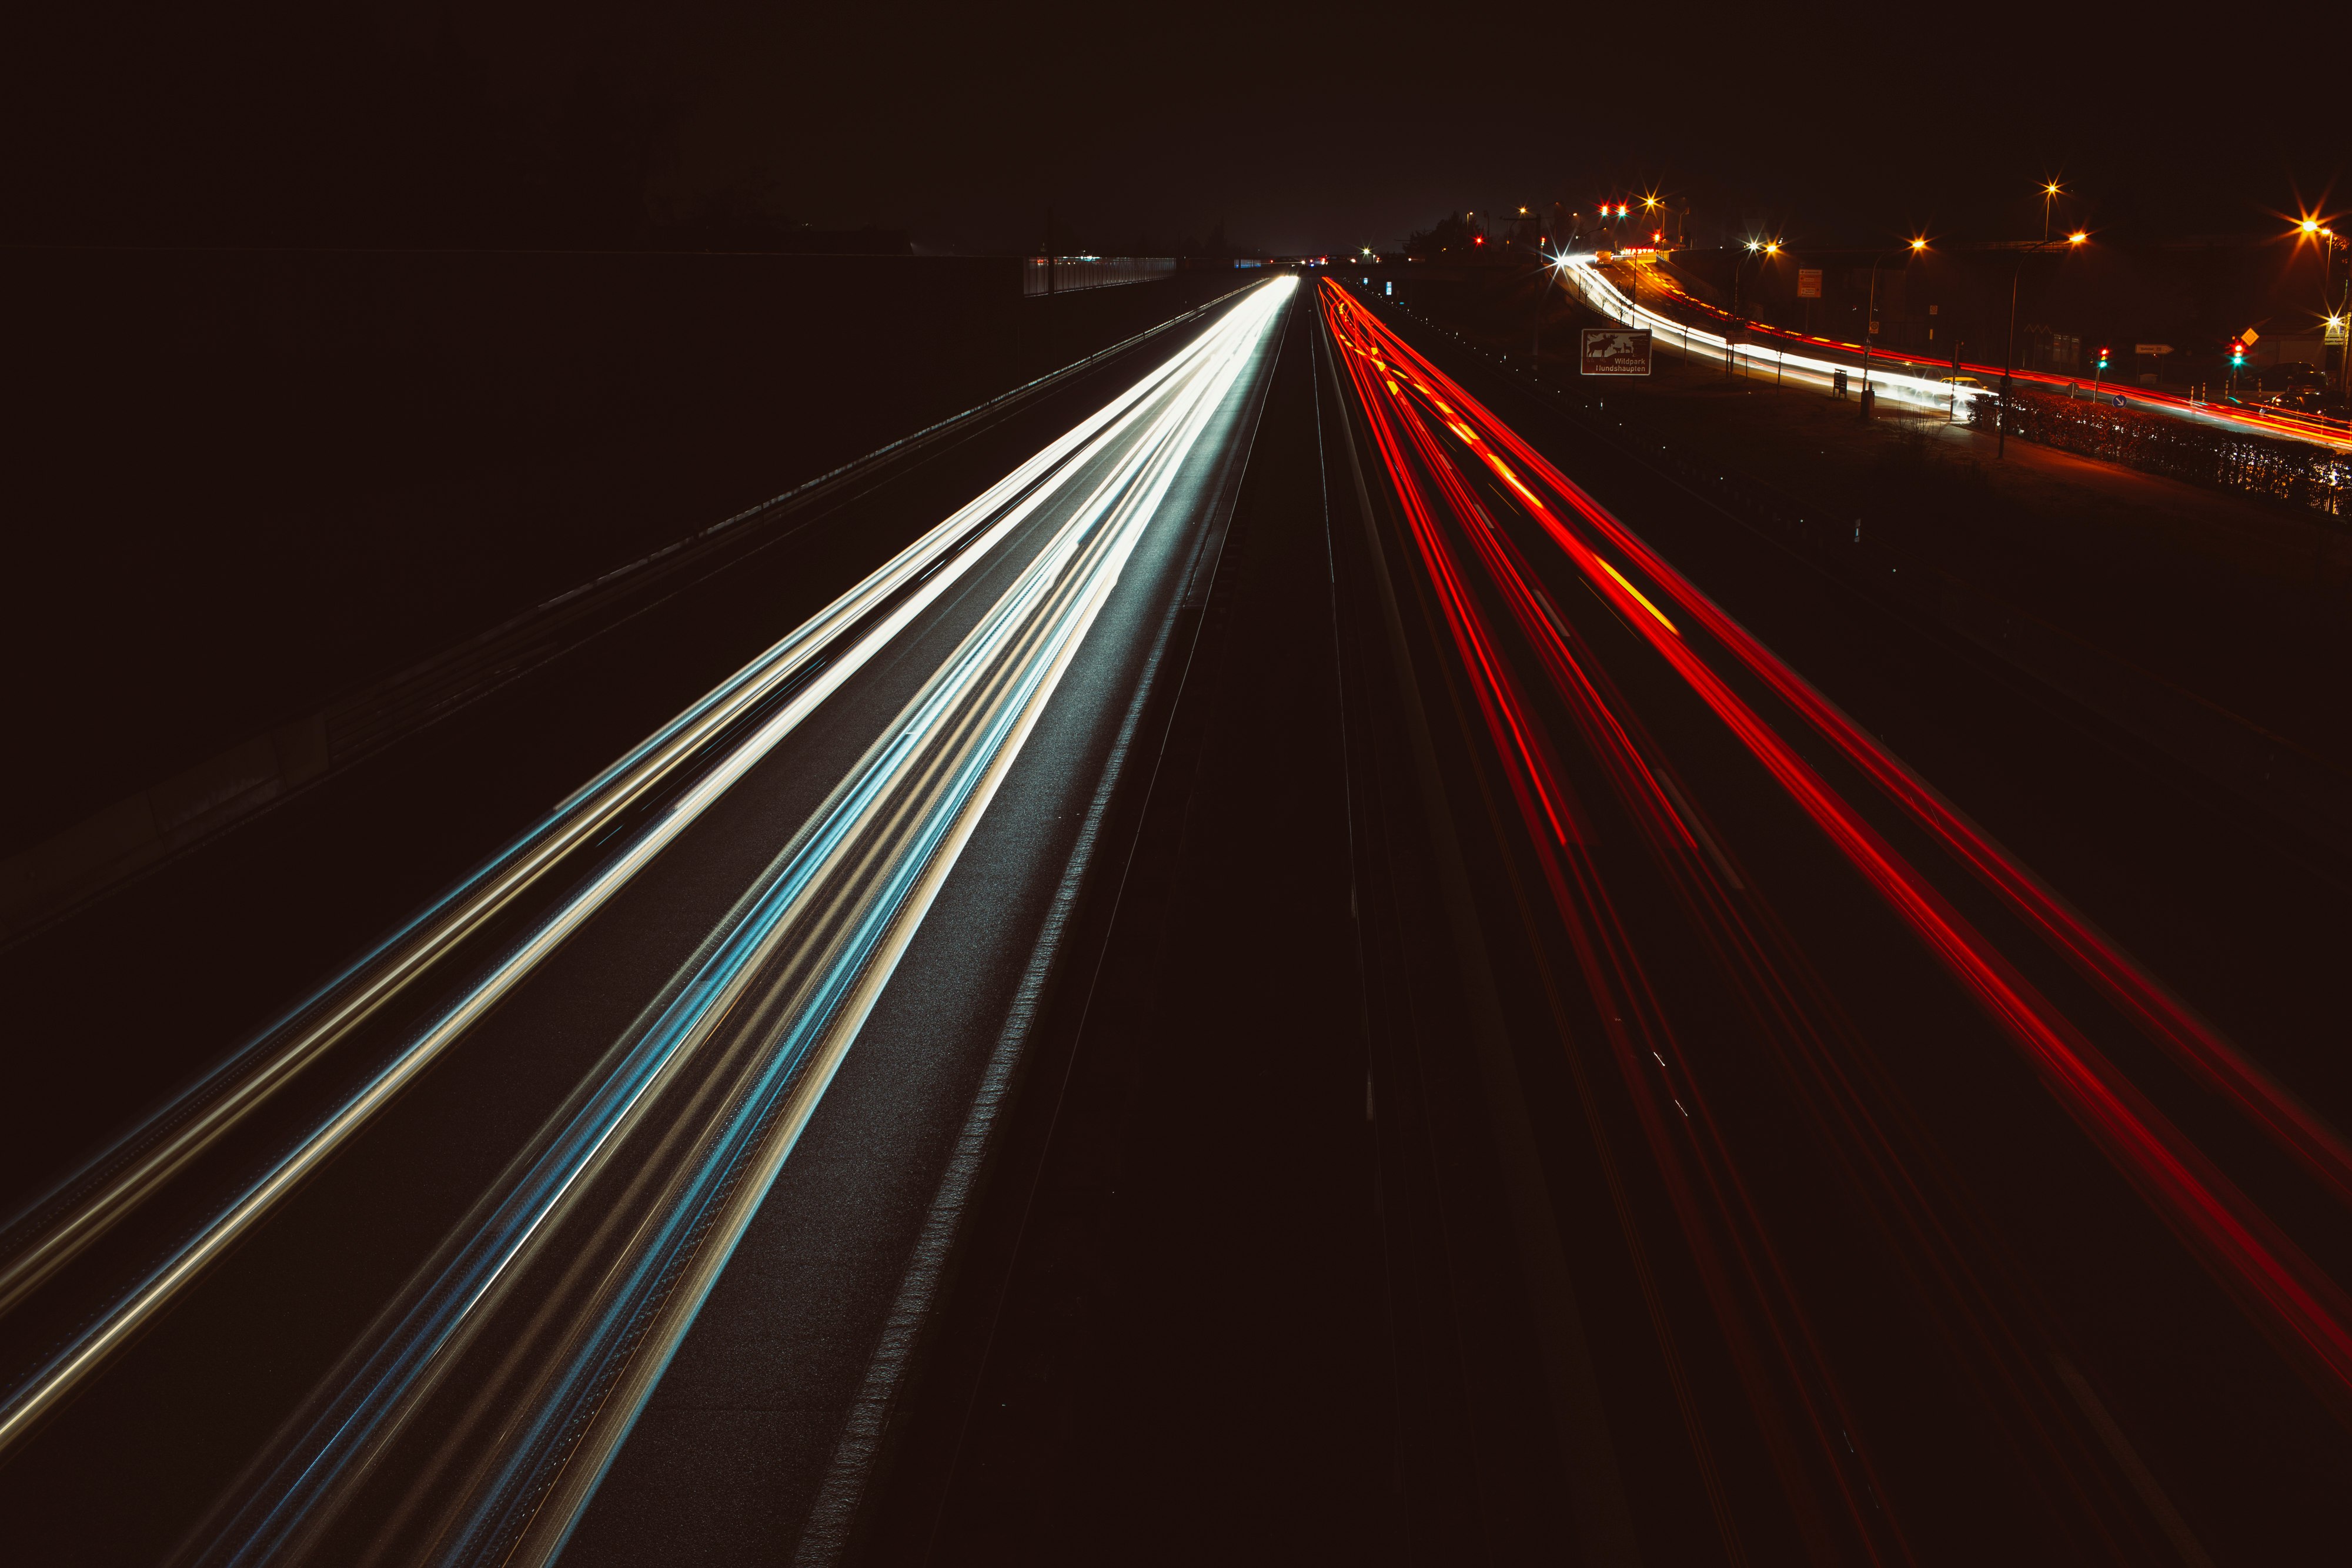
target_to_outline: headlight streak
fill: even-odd
[[[1696,810],[1665,757],[1556,608],[1507,532],[1494,527],[1473,496],[1449,495],[1467,538],[1674,891],[1755,1029],[1798,1091],[1796,1101],[1870,1210],[1935,1329],[2021,1460],[2018,1473],[2031,1479],[2083,1555],[2127,1556],[2114,1544],[2137,1533],[2137,1513],[2109,1482],[2087,1439],[2066,1444],[2055,1435],[2074,1427],[2073,1412],[2049,1373],[2052,1351],[2063,1338],[2046,1323],[2036,1294],[1939,1158],[1851,1021],[1769,907],[1746,896],[1748,885]],[[1654,1046],[1650,1058],[1697,1110],[1712,1139],[1715,1133],[1709,1102],[1684,1062],[1672,1068]],[[1450,455],[1416,442],[1444,486]],[[2062,1504],[2066,1498],[2089,1505],[2087,1521]],[[2021,1335],[2019,1322],[2034,1322],[2038,1333]]]
[[[2317,416],[2295,416],[2243,406],[2224,407],[2147,387],[2110,381],[2108,392],[2184,420],[2329,446],[2340,452],[2352,450],[2352,438]],[[1589,257],[1564,257],[1561,274],[1574,280],[1587,302],[1630,325],[1649,325],[1668,343],[1680,342],[1688,324],[1639,307],[1609,286]],[[1880,371],[1876,361],[1953,373],[1949,361],[1874,345],[1870,350],[1873,384],[1891,386],[1912,398],[1949,404],[1956,390],[1942,379],[1926,380]],[[1857,365],[1798,358],[1777,350],[1734,345],[1734,352],[1752,362],[1781,363],[1802,373],[1824,377],[1838,369],[1855,370]],[[1784,342],[1811,344],[1860,356],[1863,346],[1751,321],[1748,329]],[[2080,388],[2081,377],[2011,367],[2011,382],[2040,389]],[[1728,322],[1728,314],[1691,296],[1662,273],[1653,278],[1660,292],[1671,294],[1689,311]],[[1962,361],[1959,372],[1999,379],[2002,372],[1999,366]],[[1726,344],[1723,337],[1700,331],[1688,340],[1721,353]],[[1998,386],[1956,389],[1961,402],[1998,392]]]
[[[974,544],[976,528],[1049,477],[1124,409],[1181,367],[1181,355],[1044,450],[714,690],[581,789],[349,968],[76,1173],[5,1224],[11,1245],[0,1268],[1,1314],[163,1186],[229,1129],[341,1041],[561,862],[594,841],[631,807],[685,769],[705,761],[704,748],[737,720],[801,677],[819,674],[832,657],[831,689],[887,638],[868,635],[845,651],[831,645],[914,586],[926,601],[962,570],[950,557]],[[651,834],[666,843],[715,793],[707,790],[670,809]],[[618,883],[606,882],[602,892],[574,896],[566,914],[585,914]],[[485,983],[509,984],[530,966],[527,960]],[[786,721],[764,728],[770,746],[793,727]],[[949,575],[924,584],[924,574],[937,570]],[[804,700],[789,710],[797,716],[814,705]]]
[[[473,1233],[413,1289],[392,1330],[329,1392],[198,1561],[237,1564],[343,1556],[360,1528],[371,1558],[389,1550],[444,1563],[548,1562],[556,1552],[785,1158],[956,858],[1055,689],[1188,455],[1246,366],[1292,288],[1285,277],[1238,306],[1148,401],[1087,449],[1117,459],[992,609],[789,845],[698,964]],[[605,1212],[634,1221],[592,1253],[603,1267],[567,1283],[581,1263],[549,1249]],[[437,1393],[471,1387],[470,1367],[482,1386],[454,1430],[416,1431],[415,1413]],[[356,1498],[412,1478],[405,1494],[370,1504],[380,1529],[348,1523]],[[486,1340],[485,1319],[520,1338]],[[394,1448],[423,1465],[386,1466]],[[525,1293],[519,1278],[557,1275]]]
[[[595,840],[638,801],[691,768],[703,769],[690,788],[610,858],[440,1016],[407,1040],[363,1085],[175,1248],[0,1396],[0,1456],[18,1441],[365,1125],[823,702],[1101,452],[1121,441],[1165,389],[1215,361],[1228,340],[1222,322],[1006,476],[622,758],[315,997],[132,1134],[15,1228],[29,1237],[0,1269],[0,1314],[23,1300],[173,1178],[538,881]],[[793,694],[781,709],[720,755],[709,754],[738,720],[785,691]]]
[[[1629,616],[1631,624],[1714,711],[2027,1055],[2063,1108],[2341,1418],[2352,1413],[2352,1300],[2140,1092],[2118,1070],[1715,674],[1684,639]],[[1864,768],[1911,810],[2109,994],[2124,1013],[2186,1052],[2228,1051],[2218,1037],[2173,1027],[2189,1020],[2136,967],[2054,903],[2032,897],[2040,885],[2020,869],[2001,876],[1974,856],[2005,859],[1946,807],[1940,819],[1926,795],[1898,789],[1906,773],[1876,747],[1882,767]],[[1777,690],[1803,685],[1757,644],[1601,507],[1400,340],[1370,323],[1386,353],[1447,390],[1454,407],[1528,468],[1567,505]],[[2231,1051],[2224,1058],[2190,1057],[2252,1099],[2258,1123],[2300,1152],[2291,1102],[2261,1092],[2268,1082]],[[1605,586],[1612,574],[1593,549],[1548,508],[1530,514],[1590,581]],[[1791,704],[1810,722],[1825,723],[1832,710],[1815,694],[1810,705]]]
[[[1829,380],[1838,371],[1853,371],[1856,367],[1840,362],[1811,358],[1756,343],[1731,344],[1726,337],[1696,329],[1637,304],[1612,288],[1589,258],[1570,257],[1561,274],[1574,282],[1587,303],[1626,324],[1653,329],[1658,342],[1678,347],[1705,348],[1718,355],[1727,351],[1737,360]],[[1874,363],[1869,377],[1871,386],[1922,403],[1948,404],[1956,389],[1937,382],[1884,370]],[[1957,388],[1958,401],[1965,407],[1990,389]]]

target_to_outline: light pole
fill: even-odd
[[[2013,368],[2014,339],[2019,287],[2024,258],[2054,242],[2046,239],[2021,249],[2012,277],[2012,297],[2004,354],[2004,362],[2000,391],[2000,416],[1997,420],[1997,459],[2005,457],[2005,436],[2009,399],[2011,395]],[[2078,231],[2065,237],[2065,243],[2071,247],[2079,246],[2087,240],[2087,233]]]
[[[1540,380],[1540,335],[1544,308],[1548,304],[1549,290],[1565,268],[1565,246],[1560,258],[1546,257],[1538,246],[1536,255],[1547,264],[1543,268],[1545,280],[1537,303],[1531,349],[1531,372],[1536,380]]]
[[[2321,300],[2328,333],[2344,332],[2347,321],[2352,321],[2352,269],[2347,269],[2347,284],[2339,298],[2330,298],[2336,254],[2347,250],[2347,240],[2315,217],[2305,216],[2298,225],[2299,237],[2314,242],[2319,248],[2322,266]],[[2345,395],[2352,398],[2352,332],[2346,332],[2344,340],[2338,344],[2338,362],[2336,378]],[[2322,356],[2324,367],[2326,344],[2324,340]]]
[[[1886,256],[1900,254],[1891,250],[1874,256],[1866,308],[1862,361],[1862,389],[1858,402],[1862,417],[1866,419],[1871,415],[1873,400],[1868,376],[1868,365],[1872,342],[1876,331],[1876,321],[1874,299],[1875,274]],[[1927,247],[1926,237],[1915,237],[1907,243],[1908,256],[1916,256]]]
[[[1735,258],[1733,313],[1736,321],[1744,334],[1747,319],[1739,280],[1747,257]],[[1748,255],[1764,258],[1777,257],[1780,250],[1779,240],[1764,241],[1750,239],[1744,243]],[[1727,379],[1732,374],[1733,351],[1728,327],[1727,332]]]

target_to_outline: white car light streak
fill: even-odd
[[[1694,354],[1703,348],[1719,356],[1728,349],[1736,361],[1828,382],[1840,371],[1858,372],[1858,366],[1818,359],[1762,344],[1729,344],[1724,336],[1686,326],[1625,298],[1599,273],[1592,257],[1574,256],[1562,258],[1562,273],[1575,282],[1586,303],[1629,326],[1652,329],[1658,344],[1685,348]],[[1964,410],[1990,389],[1953,386],[1944,382],[1887,371],[1874,365],[1869,371],[1868,383],[1876,391],[1920,403]]]
[[[1151,507],[1120,511],[1127,521],[1066,644],[1074,651],[1175,471],[1152,460],[1192,442],[1296,280],[1272,279],[1188,347],[1005,476],[592,782],[445,902],[393,940],[421,932],[430,950],[399,956],[404,975],[430,961],[571,848],[600,831],[645,791],[696,754],[735,717],[824,660],[805,689],[709,766],[709,770],[534,929],[533,934],[261,1176],[0,1398],[0,1455],[5,1452],[348,1141],[738,780],[962,576],[1102,458],[1115,465],[1077,513],[1089,528],[1110,504],[1103,497],[1152,474]],[[265,1036],[261,1061],[226,1094],[133,1158],[0,1270],[0,1310],[28,1292],[188,1162],[221,1125],[247,1113],[364,1019],[388,981],[373,976],[356,997],[335,998],[328,1018],[283,1040]],[[1081,527],[1067,521],[1022,578],[1024,584],[1066,562]],[[845,649],[833,642],[901,593],[907,595]]]

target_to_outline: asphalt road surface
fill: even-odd
[[[567,800],[306,1003],[32,1203],[10,1233],[6,1493],[13,1534],[45,1562],[543,1560],[563,1547],[633,1424],[647,1454],[671,1428],[758,1532],[806,1511],[947,1170],[1021,1046],[1019,999],[1053,957],[1058,912],[1088,866],[1101,800],[1133,753],[1138,705],[1181,648],[1188,597],[1213,570],[1293,286],[1276,278],[1131,363],[1032,452],[1003,431],[932,465],[922,494],[961,483],[961,504],[923,519],[912,541]],[[692,1387],[701,1345],[731,1333],[787,1339],[799,1352],[715,1401]],[[899,530],[909,494],[888,493],[874,531]],[[748,1287],[760,1295],[755,1324],[729,1309]],[[717,1456],[754,1470],[720,1479]]]
[[[1529,1079],[1586,1310],[1612,1350],[1594,1362],[1630,1508],[1654,1559],[2275,1561],[2340,1536],[2347,1369],[2345,1096],[2327,952],[2347,924],[2340,865],[2199,791],[2084,716],[1989,671],[1885,603],[1853,591],[1612,444],[1581,400],[1555,400],[1410,322],[1331,290],[1324,302],[1361,423],[1360,459],[1457,745],[1456,817],[1492,824],[1465,837]]]
[[[18,1209],[0,1241],[0,1513],[28,1562],[738,1563],[2220,1563],[2308,1560],[2342,1542],[2352,1393],[2352,1167],[2337,975],[2352,914],[2346,867],[1904,610],[1904,600],[1762,535],[1613,440],[1606,420],[1327,281],[1276,278],[855,488],[803,528],[667,597],[467,717],[5,957],[29,1036],[3,1166]]]

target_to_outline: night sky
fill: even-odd
[[[1223,227],[1234,246],[1282,252],[1391,246],[1444,212],[1654,187],[1692,203],[1695,240],[1758,217],[1797,244],[1867,243],[1897,231],[1996,238],[2039,231],[2034,186],[2055,175],[2084,198],[2071,215],[2117,237],[2273,231],[2295,203],[2352,204],[2344,68],[2326,63],[2320,9],[2263,8],[2259,35],[2144,7],[2081,7],[2066,20],[2012,7],[1421,7],[1399,14],[1328,6],[827,7],[732,3],[641,7],[383,5],[341,17],[315,6],[48,8],[12,42],[6,225],[16,242],[619,245],[718,214],[817,225],[906,228],[922,248],[993,252],[1038,245],[1049,205],[1068,247],[1167,249]]]

